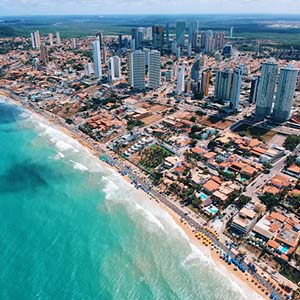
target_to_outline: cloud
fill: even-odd
[[[0,0],[0,14],[4,15],[31,14],[123,14],[139,13],[142,14],[154,14],[158,13],[162,14],[199,13],[287,13],[300,14],[300,0]]]

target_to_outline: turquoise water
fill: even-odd
[[[207,200],[208,196],[204,193],[202,191],[199,195],[199,198],[200,196],[201,200],[205,200],[203,201]]]
[[[219,211],[217,207],[210,207],[209,209],[210,213],[214,215],[215,214],[219,212],[217,211]]]
[[[290,247],[285,245],[283,245],[278,248],[278,249],[281,253],[286,254],[288,253]]]
[[[30,114],[15,107],[0,102],[0,250],[0,300],[7,300],[83,300],[164,299],[168,300],[209,299],[256,299],[247,289],[242,289],[220,270],[215,265],[207,255],[191,244],[186,236],[169,215],[142,194],[136,191],[117,174],[101,164],[77,143]]]

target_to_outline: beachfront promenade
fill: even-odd
[[[236,256],[227,246],[222,243],[213,235],[203,227],[204,222],[201,223],[181,208],[155,190],[144,181],[133,173],[133,168],[125,164],[125,162],[119,158],[116,159],[112,157],[109,150],[103,145],[97,143],[89,137],[81,132],[76,126],[66,124],[64,120],[40,108],[36,105],[32,103],[28,103],[27,101],[20,101],[17,96],[10,92],[9,97],[28,109],[32,110],[55,124],[67,129],[71,133],[73,137],[87,145],[96,152],[97,156],[110,165],[116,168],[121,175],[129,177],[135,185],[135,186],[143,189],[147,193],[168,207],[190,226],[195,229],[195,230],[204,234],[209,238],[210,238],[216,248],[218,248],[221,254],[227,254],[233,258]],[[285,300],[278,292],[266,279],[266,278],[259,274],[250,270],[245,262],[241,261],[240,263],[251,275],[255,279],[263,286],[275,296],[271,299]]]

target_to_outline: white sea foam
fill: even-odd
[[[54,157],[55,160],[61,160],[59,159],[64,158],[65,155],[61,152],[58,152]]]
[[[210,256],[205,255],[204,251],[192,243],[190,243],[190,245],[192,252],[184,259],[183,264],[184,265],[186,266],[189,265],[196,263],[198,264],[200,260],[201,263],[211,264],[212,262],[209,257]]]
[[[72,164],[73,162],[74,168],[75,169],[82,171],[87,171],[89,170],[88,167],[81,163],[71,160]]]

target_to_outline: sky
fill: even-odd
[[[252,13],[275,14],[300,14],[300,0],[0,0],[0,15],[21,15],[68,14],[91,14],[95,15],[110,14],[203,14],[216,13],[220,14],[237,13],[244,13],[248,14]]]

